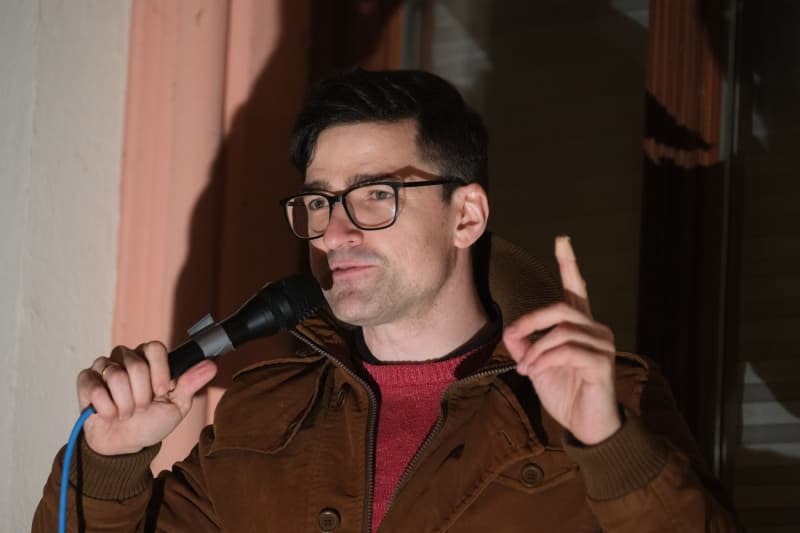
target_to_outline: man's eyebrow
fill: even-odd
[[[330,184],[325,180],[312,180],[304,183],[302,188],[303,192],[324,191],[330,191]]]
[[[380,174],[360,174],[354,175],[347,179],[345,189],[357,185],[377,181],[398,181],[400,178],[390,173],[382,173]],[[303,192],[314,192],[318,191],[327,192],[332,192],[331,184],[327,180],[321,179],[314,179],[303,184]]]
[[[390,173],[384,173],[380,174],[361,174],[353,176],[347,180],[347,187],[351,187],[355,185],[360,184],[378,181],[394,181],[400,179]]]

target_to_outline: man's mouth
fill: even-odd
[[[355,277],[359,275],[372,267],[373,265],[362,263],[342,263],[340,264],[330,265],[331,274],[334,280],[341,280]]]

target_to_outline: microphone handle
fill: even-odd
[[[206,358],[205,354],[198,343],[191,339],[169,352],[168,357],[168,361],[170,372],[171,379],[176,379],[191,367]]]
[[[168,361],[171,378],[176,379],[187,370],[207,357],[215,357],[229,352],[244,343],[256,338],[272,335],[298,323],[323,303],[324,298],[320,289],[315,280],[307,275],[295,275],[265,287],[252,297],[235,313],[220,323],[215,323],[209,315],[189,330],[190,339],[168,353]]]

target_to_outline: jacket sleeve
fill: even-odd
[[[733,532],[742,530],[729,506],[728,500],[716,481],[708,474],[689,430],[678,411],[665,380],[650,367],[643,371],[623,371],[623,380],[618,379],[618,392],[624,413],[623,427],[607,440],[594,446],[583,446],[568,436],[564,449],[579,464],[585,483],[590,507],[604,530],[613,533],[682,532]]]
[[[135,454],[109,457],[97,454],[91,450],[82,437],[79,450],[72,462],[67,507],[67,532],[172,531],[213,532],[220,531],[214,517],[213,508],[205,493],[205,486],[195,447],[187,459],[174,465],[171,471],[164,471],[154,480],[149,467],[160,446],[156,445]],[[63,447],[56,457],[40,501],[33,517],[32,533],[51,533],[57,530],[60,481],[65,451]]]

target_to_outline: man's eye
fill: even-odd
[[[327,203],[324,199],[320,198],[313,198],[307,202],[307,208],[312,211],[323,209],[327,207]]]
[[[375,189],[370,192],[370,198],[376,200],[391,200],[394,196],[394,191],[390,189],[389,190],[385,189]]]

